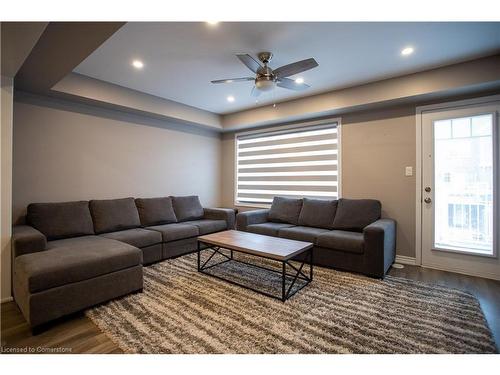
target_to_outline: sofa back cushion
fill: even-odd
[[[204,211],[198,196],[183,196],[179,197],[171,197],[172,199],[174,211],[178,221],[183,222],[181,221],[195,220],[202,219],[204,215]]]
[[[89,209],[89,201],[75,201],[73,202],[47,203],[33,203],[28,206],[27,211],[27,222],[36,229],[45,235],[48,240],[53,240],[79,236],[88,235],[94,235],[94,230],[91,215]]]
[[[301,226],[318,227],[316,228],[332,229],[337,207],[338,201],[336,200],[315,199],[307,198],[303,198],[303,204],[300,213],[298,223]]]
[[[303,202],[301,198],[274,197],[273,202],[268,215],[268,220],[272,222],[276,222],[289,223],[294,225],[298,224],[299,217]]]
[[[338,205],[337,210],[333,224],[333,229],[346,230],[362,231],[364,227],[372,223],[381,217],[381,205],[380,201],[371,199],[344,199],[340,198]]]
[[[101,200],[90,200],[90,209],[94,225],[94,229],[97,234],[135,228],[141,226],[139,215],[135,203],[134,198],[125,198],[121,199]]]
[[[178,222],[173,208],[171,197],[161,197],[159,198],[137,198],[135,202],[139,215],[142,226],[149,226],[173,223]]]

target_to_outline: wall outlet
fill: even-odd
[[[411,166],[407,166],[406,168],[405,166],[405,176],[410,177],[408,176],[413,176],[413,168]]]

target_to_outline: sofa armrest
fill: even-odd
[[[372,275],[374,276],[383,278],[385,274],[394,261],[396,248],[396,221],[391,219],[380,219],[367,226],[363,229],[365,253],[365,259]]]
[[[12,244],[13,258],[25,254],[37,252],[45,250],[47,245],[47,240],[45,236],[41,232],[34,228],[30,226],[26,225],[19,225],[13,227],[12,239]]]
[[[204,218],[207,219],[221,220],[225,220],[227,224],[227,229],[234,229],[235,225],[235,210],[226,208],[204,208]]]
[[[236,227],[238,230],[245,231],[248,225],[265,223],[268,218],[269,209],[258,209],[260,210],[255,210],[239,213],[236,217]]]

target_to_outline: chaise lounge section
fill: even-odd
[[[130,293],[143,290],[143,266],[159,261],[192,252],[197,249],[197,236],[233,228],[235,223],[234,209],[203,208],[197,196],[133,199],[131,198],[53,203],[35,203],[28,206],[26,224],[13,227],[12,249],[13,253],[13,286],[14,298],[31,327],[36,327],[60,317]]]
[[[263,209],[238,213],[237,218],[237,230],[309,242],[314,243],[314,264],[327,267],[362,273],[372,277],[383,278],[385,274],[395,259],[396,237],[396,222],[391,219],[381,219],[381,205],[379,201],[370,199],[348,199],[328,200],[304,198],[300,199],[281,197],[275,197],[270,209]]]

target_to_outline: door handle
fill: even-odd
[[[425,187],[424,191],[425,189],[425,192],[430,192],[431,191],[431,187],[427,186],[429,187]]]
[[[424,202],[428,204],[432,202],[432,199],[430,198],[426,198],[425,197]]]

